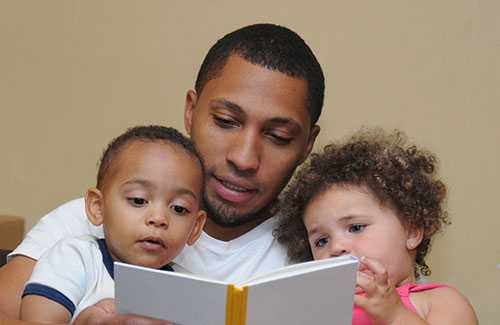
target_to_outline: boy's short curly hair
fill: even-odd
[[[407,143],[405,135],[400,131],[389,133],[380,129],[360,130],[347,141],[342,143],[331,143],[325,146],[322,152],[313,154],[305,165],[300,169],[282,197],[281,218],[279,226],[274,233],[280,243],[287,247],[289,259],[295,263],[313,259],[302,217],[306,207],[312,199],[335,185],[346,186],[353,185],[367,187],[381,203],[395,209],[400,220],[405,227],[423,229],[423,239],[416,251],[416,275],[430,275],[430,269],[426,263],[425,258],[431,246],[431,239],[445,224],[449,224],[448,215],[444,208],[444,202],[446,195],[446,186],[436,176],[437,160],[433,154]]]
[[[187,153],[193,156],[199,163],[203,175],[203,162],[194,145],[189,138],[186,137],[175,128],[158,125],[148,125],[146,126],[137,126],[129,128],[123,133],[112,140],[104,151],[100,160],[98,171],[96,187],[102,190],[107,175],[115,159],[118,155],[126,146],[135,141],[150,142],[162,141],[170,144],[177,145]]]

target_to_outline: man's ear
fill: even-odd
[[[320,131],[320,127],[319,125],[315,125],[311,128],[310,132],[309,137],[307,141],[307,145],[306,149],[303,154],[303,155],[299,161],[299,164],[303,163],[307,158],[311,152],[314,146],[314,144],[318,135]]]
[[[189,245],[193,245],[200,236],[206,221],[207,216],[205,211],[203,210],[199,210],[197,215],[196,218],[195,223],[191,232],[188,238],[187,243]]]
[[[191,135],[191,131],[193,112],[195,108],[197,101],[197,95],[195,91],[193,90],[188,90],[185,101],[184,122],[185,129],[187,133],[187,134]]]
[[[406,246],[408,250],[413,250],[417,248],[422,241],[423,239],[424,232],[423,228],[419,227],[412,227],[407,231],[407,235]]]
[[[98,226],[102,224],[104,220],[103,209],[103,196],[100,190],[96,188],[91,188],[86,191],[85,197],[85,203],[86,213],[89,220],[93,225]]]

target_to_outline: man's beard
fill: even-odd
[[[226,205],[222,202],[210,202],[205,192],[203,199],[203,205],[209,219],[213,221],[217,225],[228,228],[234,228],[260,219],[264,220],[272,216],[276,212],[277,200],[275,200],[266,206],[258,210],[258,211],[245,214],[239,214],[231,207]]]

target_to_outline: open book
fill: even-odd
[[[182,325],[225,325],[306,324],[327,324],[346,325],[351,324],[354,293],[358,260],[350,255],[340,257],[291,265],[251,279],[243,283],[227,283],[185,274],[164,271],[115,262],[115,301],[119,313],[130,313],[168,320]]]

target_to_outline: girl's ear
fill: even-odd
[[[411,227],[407,232],[407,237],[406,246],[408,250],[412,250],[416,249],[423,239],[424,232],[423,228],[419,227]]]
[[[196,218],[195,223],[188,238],[187,243],[189,245],[193,245],[200,236],[207,218],[206,212],[202,210],[199,210],[197,215]]]
[[[98,226],[102,225],[104,220],[103,209],[103,196],[100,190],[96,188],[90,188],[85,195],[85,203],[86,213],[89,220],[93,225]]]

